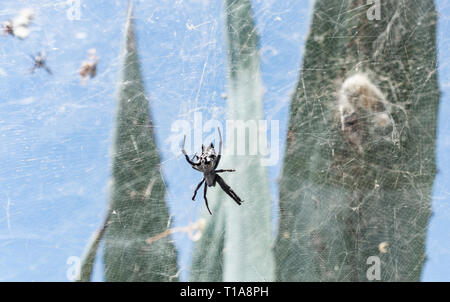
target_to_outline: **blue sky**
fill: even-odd
[[[110,168],[110,152],[116,101],[115,97],[126,12],[126,1],[97,0],[93,1],[81,0],[81,20],[69,20],[66,15],[67,9],[66,1],[3,0],[0,9],[0,21],[11,18],[24,7],[31,7],[36,13],[31,35],[23,41],[9,37],[0,37],[0,192],[0,281],[67,281],[68,259],[72,256],[80,256],[90,236],[99,226],[104,216],[108,198],[108,184]],[[204,119],[224,117],[226,101],[220,97],[226,90],[226,62],[221,1],[193,0],[175,1],[136,1],[135,17],[139,52],[146,91],[151,103],[151,109],[162,158],[162,167],[167,187],[167,198],[175,226],[183,226],[195,221],[203,207],[202,203],[192,203],[190,198],[199,176],[185,164],[184,159],[170,152],[171,124],[178,119],[192,119],[193,111],[202,111]],[[266,118],[280,120],[280,141],[284,142],[290,96],[297,80],[310,20],[310,1],[302,0],[293,1],[255,0],[253,4],[262,50],[261,68],[266,91],[264,101]],[[450,280],[450,176],[448,170],[450,163],[450,121],[446,118],[450,113],[447,97],[450,90],[450,78],[447,31],[450,27],[450,1],[437,1],[439,14],[439,77],[442,94],[439,117],[437,153],[439,172],[434,186],[433,211],[427,242],[428,260],[422,280]],[[98,76],[81,86],[77,70],[91,48],[95,48],[100,59]],[[186,234],[180,233],[173,236],[177,246],[182,279],[187,280],[192,243]],[[54,75],[50,76],[41,70],[30,76],[29,68],[33,65],[28,55],[45,50]],[[274,206],[277,200],[277,181],[280,165],[269,168]],[[96,265],[95,280],[102,280],[102,268],[99,260]],[[187,168],[180,174],[180,166]]]

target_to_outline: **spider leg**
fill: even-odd
[[[38,67],[36,61],[35,57],[34,56],[30,54],[29,56],[30,56],[33,61],[33,66],[34,67],[30,68],[30,73],[34,73],[37,67]]]
[[[220,129],[218,126],[219,138],[220,138],[219,145],[219,150],[218,154],[221,155],[222,151],[222,138]]]
[[[194,192],[194,194],[192,198],[192,199],[194,202],[197,192],[204,182],[205,180],[205,178],[202,179],[202,180],[197,186]]]
[[[188,163],[192,165],[195,170],[194,166],[196,166],[200,165],[199,161],[198,163],[193,162],[189,157],[185,151],[184,146],[185,146],[186,134],[184,137],[182,148],[182,152],[185,156],[186,159]]]
[[[227,185],[223,179],[218,175],[216,175],[216,180],[224,191],[239,205],[243,202],[236,193],[232,190],[230,186]]]
[[[220,129],[218,126],[219,137],[220,141],[219,142],[219,149],[216,161],[214,168],[215,170],[218,166],[221,158],[222,148],[222,138]]]
[[[46,65],[44,65],[44,69],[51,75],[53,74],[49,67]]]
[[[215,173],[230,172],[234,172],[237,170],[231,169],[218,169],[220,170],[215,170]]]
[[[206,206],[210,214],[211,216],[212,214],[212,213],[209,208],[208,201],[206,196],[207,192],[207,185],[205,182],[204,189],[204,198]]]

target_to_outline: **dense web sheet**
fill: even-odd
[[[116,104],[116,93],[127,6],[126,1],[57,1],[43,0],[15,1],[3,0],[0,9],[0,22],[13,18],[25,7],[34,10],[29,36],[23,40],[10,36],[0,36],[0,219],[0,281],[67,281],[73,278],[81,256],[93,232],[100,227],[107,209],[111,168],[111,152]],[[163,175],[170,215],[167,232],[149,238],[150,242],[169,235],[178,250],[178,274],[182,280],[188,280],[193,243],[201,234],[202,222],[199,218],[206,210],[200,193],[195,203],[191,199],[193,191],[201,177],[199,173],[191,169],[179,152],[182,137],[171,129],[177,120],[185,120],[194,128],[194,113],[201,113],[203,121],[217,119],[225,126],[226,98],[226,58],[222,1],[185,0],[181,1],[135,1],[135,21],[139,57],[161,160],[160,170]],[[261,70],[265,89],[264,100],[264,119],[280,121],[279,136],[280,160],[268,169],[274,220],[273,229],[275,238],[278,213],[277,181],[284,151],[290,97],[297,82],[304,42],[310,25],[311,1],[267,1],[257,0],[252,3],[260,41]],[[449,90],[448,79],[447,35],[450,1],[436,1],[441,15],[439,21],[439,72],[442,93],[437,150],[439,172],[434,186],[433,212],[427,244],[428,259],[423,280],[448,280],[450,268],[450,239],[447,231],[450,227],[448,156],[449,128],[446,117],[450,113],[445,94]],[[81,63],[88,58],[88,50],[94,48],[99,58],[97,75],[83,85],[78,73]],[[44,50],[53,76],[40,69],[30,75],[33,62],[30,56]],[[95,268],[94,280],[103,280],[101,249]],[[212,131],[202,136],[206,144],[215,135]],[[191,153],[200,151],[200,146],[191,146]]]
[[[345,1],[339,2],[317,1],[301,74],[290,113],[291,117],[282,178],[280,182],[280,204],[282,219],[276,245],[279,266],[278,277],[283,280],[371,280],[366,264],[381,262],[380,280],[420,280],[421,266],[425,259],[424,244],[431,204],[431,191],[435,173],[434,154],[436,115],[439,96],[436,77],[435,36],[436,19],[432,0],[408,5],[404,2],[388,1],[381,4],[378,24],[371,18],[364,1]],[[333,110],[336,116],[333,122]]]

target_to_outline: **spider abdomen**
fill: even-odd
[[[215,173],[205,173],[204,175],[205,181],[208,187],[215,186],[216,183],[215,178]]]

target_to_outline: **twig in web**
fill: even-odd
[[[180,232],[184,232],[188,233],[189,238],[193,241],[196,241],[200,239],[204,230],[206,223],[205,219],[199,219],[196,223],[191,223],[187,226],[179,227],[168,229],[163,232],[149,238],[145,240],[147,244],[151,244],[152,243],[168,236],[171,234]],[[198,230],[198,232],[194,234],[193,231],[196,231],[194,230]]]

